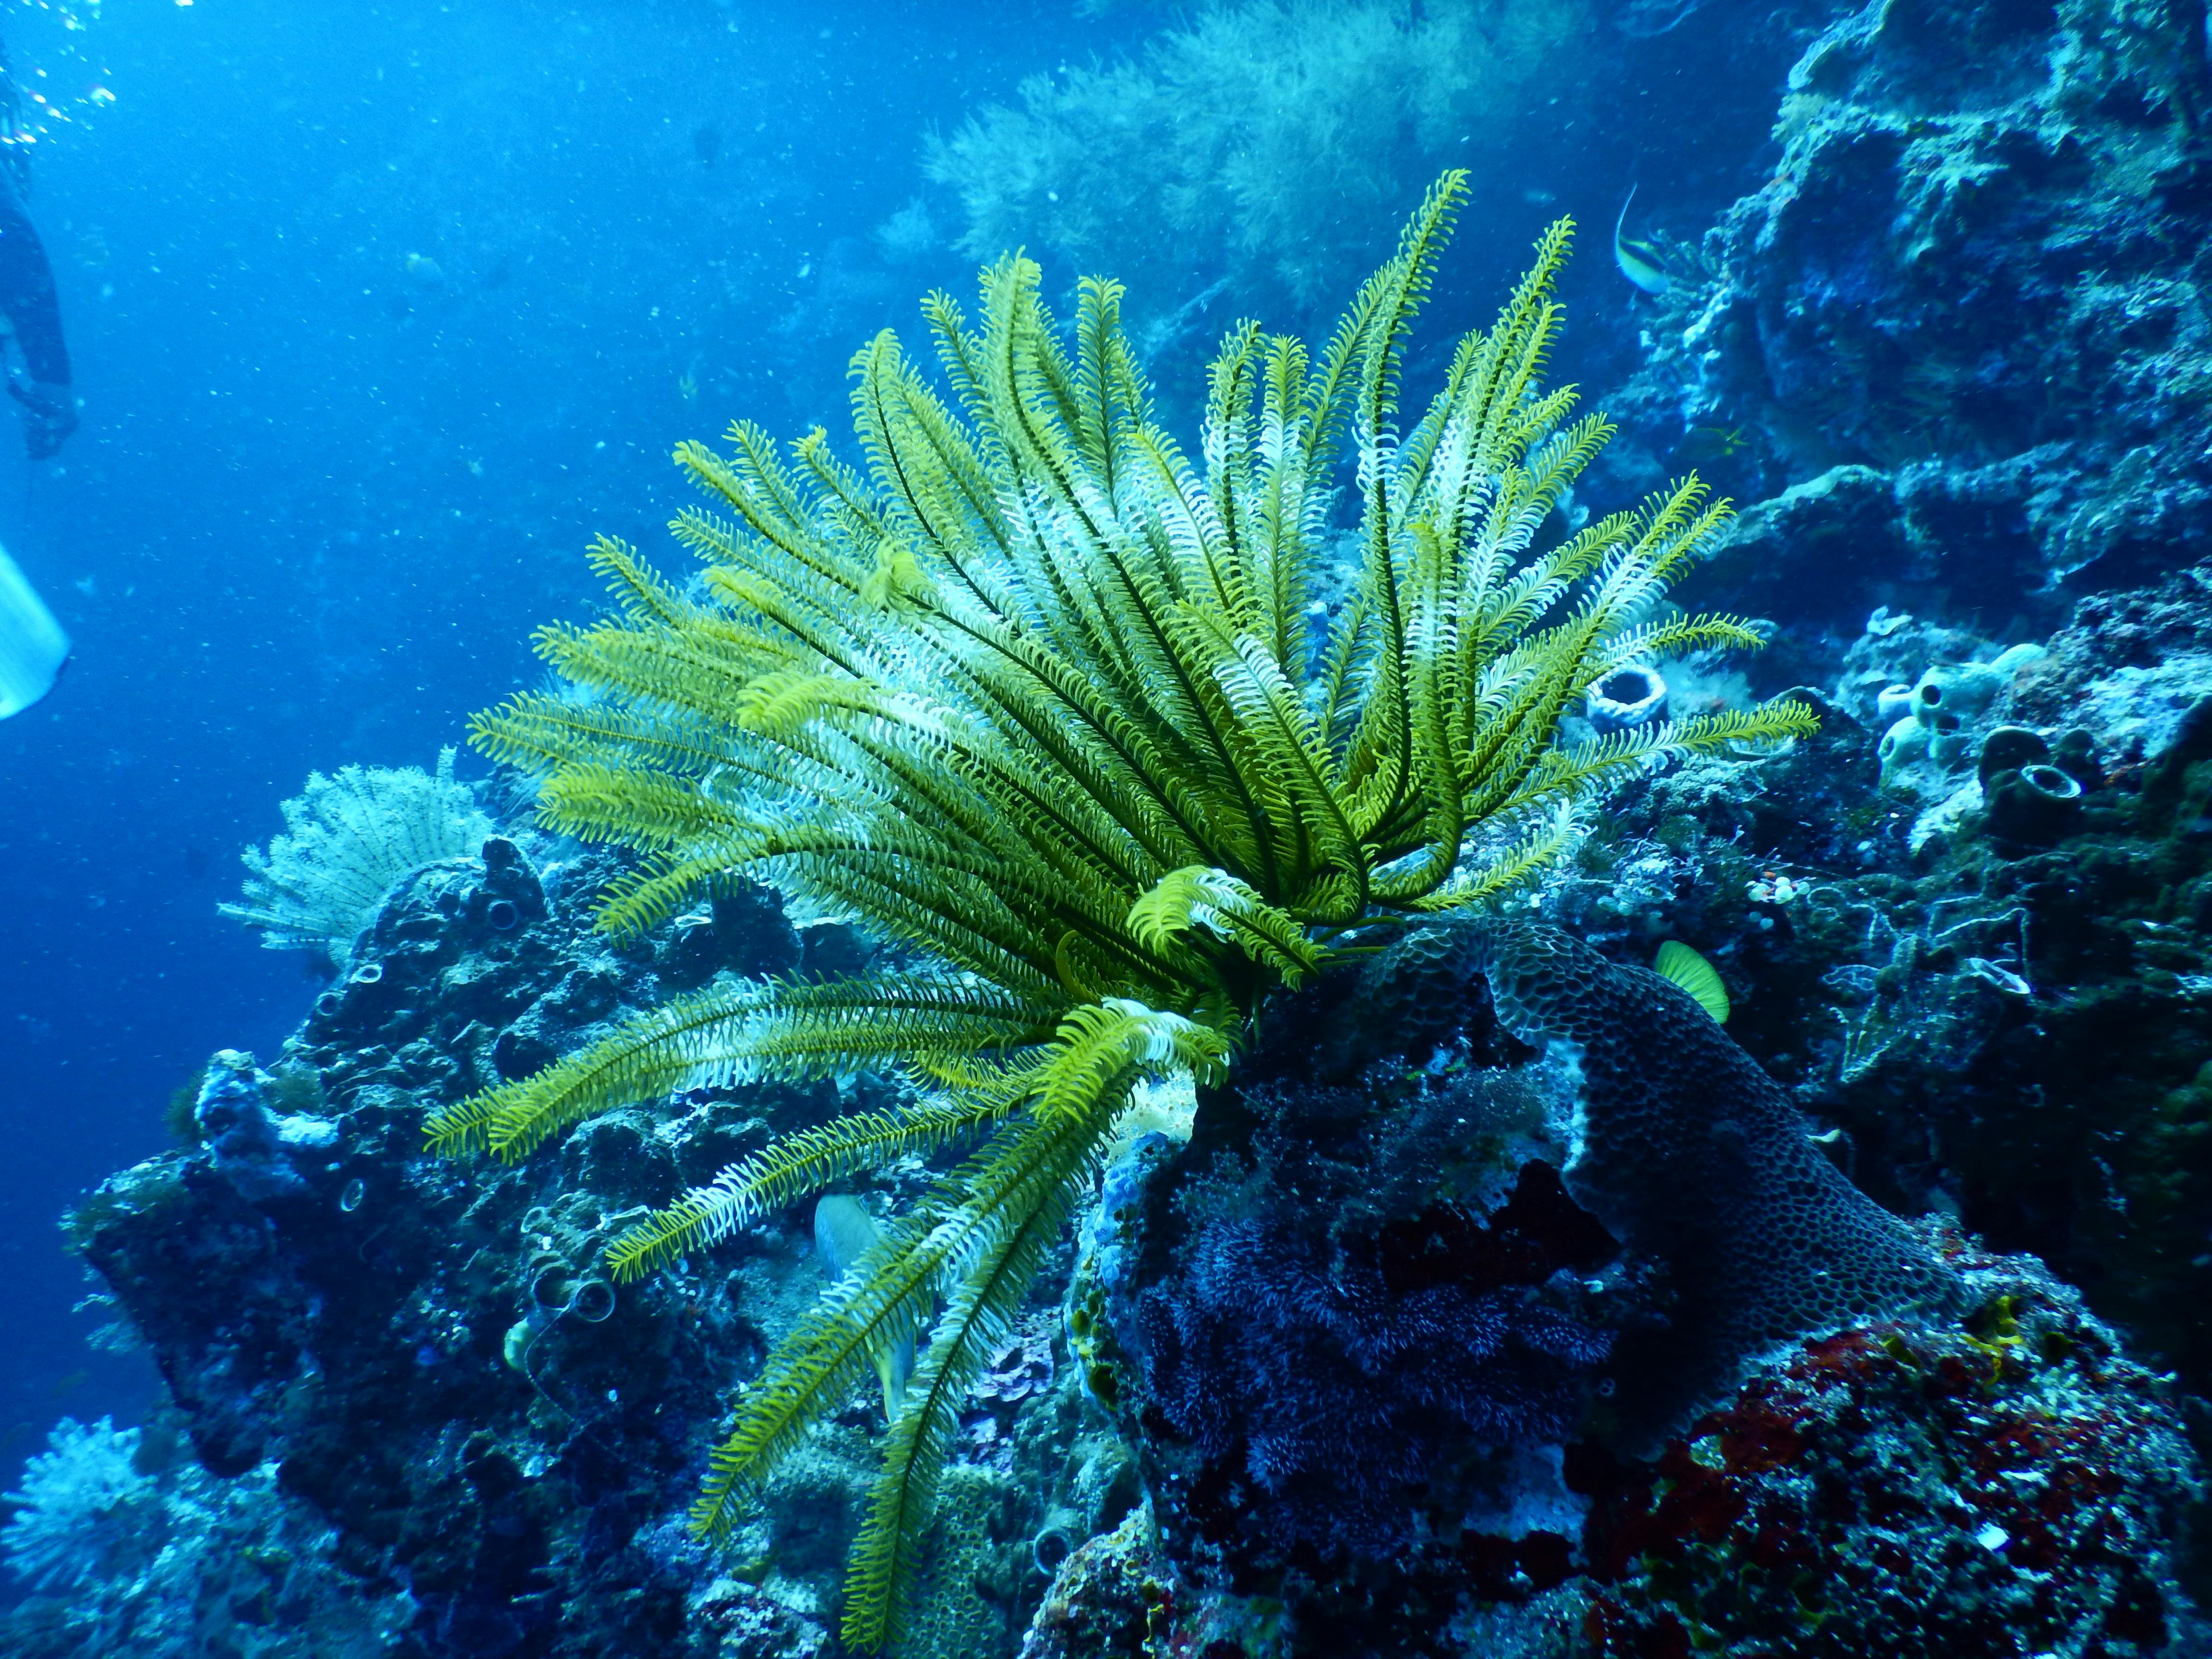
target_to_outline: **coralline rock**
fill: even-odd
[[[2114,1336],[2032,1259],[1992,1255],[1934,1227],[1922,1237],[1964,1286],[1957,1314],[1853,1325],[1774,1351],[1707,1412],[1638,1461],[1588,1440],[1565,1449],[1564,1478],[1585,1508],[1568,1535],[1533,1534],[1521,1544],[1469,1533],[1401,1589],[1446,1601],[1430,1624],[1408,1629],[1382,1615],[1350,1626],[1332,1617],[1328,1579],[1286,1601],[1257,1584],[1190,1575],[1163,1542],[1148,1508],[1076,1551],[1062,1565],[1027,1635],[1021,1659],[1142,1659],[1152,1653],[1451,1656],[1465,1659],[1670,1659],[1707,1651],[1765,1659],[1925,1659],[1930,1655],[2183,1656],[2202,1652],[2212,1634],[2181,1582],[2177,1546],[2204,1485],[2167,1382],[2120,1355]],[[1438,1583],[1455,1576],[1460,1600],[1450,1605]]]
[[[1836,623],[1900,592],[1942,592],[1992,618],[2047,610],[2051,592],[2139,580],[2212,530],[2212,459],[2202,441],[2212,353],[2207,229],[2212,182],[2199,136],[2211,101],[2200,8],[2095,0],[2033,7],[2002,0],[1875,0],[1815,39],[1792,71],[1774,131],[1782,153],[1767,184],[1732,207],[1706,239],[1703,274],[1678,282],[1649,334],[1651,356],[1626,401],[1695,430],[1730,427],[1756,452],[1733,463],[1760,480],[1719,572],[1772,614]],[[1850,547],[1848,558],[1803,557],[1826,543]]]
[[[272,1114],[264,1096],[270,1079],[258,1070],[252,1054],[225,1049],[211,1057],[194,1106],[194,1118],[212,1157],[215,1170],[250,1203],[258,1205],[307,1195],[310,1187],[297,1166],[299,1160],[334,1146],[339,1133],[335,1123],[300,1114]]]
[[[1133,1510],[1117,1528],[1086,1540],[1060,1568],[1023,1641],[1019,1659],[1142,1659],[1151,1650],[1171,1591],[1173,1571],[1158,1553],[1148,1510]]]
[[[672,1273],[601,1304],[558,1293],[559,1282],[582,1283],[625,1211],[707,1175],[737,1146],[759,1144],[775,1114],[818,1110],[814,1095],[778,1089],[684,1101],[673,1113],[614,1115],[562,1149],[582,1166],[550,1201],[552,1171],[444,1164],[420,1150],[426,1113],[501,1077],[501,1038],[537,1010],[548,1041],[572,1044],[580,1025],[722,968],[797,960],[787,928],[749,935],[746,952],[695,961],[678,928],[619,953],[592,934],[584,905],[616,866],[592,859],[551,906],[523,849],[495,836],[481,858],[421,869],[390,898],[356,953],[354,972],[319,1001],[271,1079],[230,1052],[211,1063],[195,1117],[204,1140],[110,1179],[71,1218],[70,1236],[159,1364],[194,1451],[211,1474],[235,1480],[260,1468],[323,1518],[362,1577],[404,1580],[414,1595],[407,1650],[427,1658],[538,1653],[564,1642],[641,1655],[680,1652],[686,1598],[708,1565],[698,1551],[664,1547],[646,1523],[684,1509],[696,1486],[693,1461],[720,1422],[721,1398],[761,1349],[763,1301],[744,1311],[745,1245],[713,1278]],[[801,1241],[770,1231],[750,1249],[800,1283]],[[320,1089],[321,1115],[276,1109],[303,1075]]]
[[[875,1471],[880,1407],[859,1398],[781,1473],[727,1550],[708,1550],[682,1527],[731,1397],[822,1288],[802,1215],[773,1221],[634,1285],[609,1283],[601,1252],[641,1212],[761,1147],[773,1133],[879,1098],[879,1083],[704,1089],[594,1119],[546,1158],[514,1167],[437,1160],[422,1151],[422,1123],[432,1110],[587,1041],[597,1024],[714,977],[865,962],[867,945],[846,928],[792,929],[771,894],[740,890],[619,947],[591,929],[591,901],[620,861],[568,849],[547,882],[521,842],[494,836],[480,858],[426,866],[399,887],[269,1075],[242,1054],[219,1054],[198,1097],[196,1143],[110,1178],[72,1216],[69,1235],[160,1367],[209,1489],[233,1492],[260,1481],[327,1534],[338,1589],[361,1583],[360,1627],[404,1659],[519,1659],[595,1651],[641,1659],[800,1659],[827,1646],[846,1552]],[[924,1566],[915,1626],[939,1633],[915,1654],[1006,1659],[1058,1562],[1137,1501],[1134,1480],[1043,1323],[988,1376],[969,1413],[990,1442],[958,1453],[945,1489],[945,1536],[963,1541]],[[919,1164],[886,1173],[894,1197],[911,1197],[931,1180]],[[87,1603],[137,1593],[103,1581]]]
[[[2212,1342],[2191,1312],[2212,1295],[2212,722],[2152,701],[2160,676],[2126,674],[2170,659],[2185,684],[2188,654],[2212,647],[2212,580],[2192,569],[2130,593],[2089,596],[1983,716],[2029,737],[2014,765],[2048,764],[2080,787],[2065,823],[2023,827],[1978,801],[1912,853],[1890,798],[1842,789],[1844,765],[1870,766],[1874,734],[1842,728],[1816,765],[1799,749],[1766,761],[1701,760],[1638,782],[1613,799],[1575,866],[1545,881],[1540,908],[1620,962],[1643,963],[1661,938],[1682,937],[1714,961],[1736,1003],[1728,1030],[1816,1121],[1829,1154],[1881,1203],[1906,1214],[1937,1209],[2002,1249],[2034,1252],[2197,1393],[2212,1386]],[[1875,725],[1876,698],[1930,661],[1994,656],[1992,641],[1929,619],[1878,611],[1850,652],[1835,700]],[[2172,740],[2161,750],[2148,739],[2152,715]]]
[[[2196,1462],[2165,1384],[2118,1353],[2115,1338],[2031,1259],[1988,1256],[1951,1238],[1939,1243],[1968,1287],[1965,1322],[1912,1321],[1847,1329],[1812,1340],[1762,1367],[1733,1399],[1670,1442],[1650,1465],[1626,1466],[1588,1448],[1571,1456],[1570,1478],[1594,1503],[1583,1541],[1590,1584],[1585,1627],[1601,1659],[1718,1650],[1810,1659],[1918,1659],[1929,1654],[2177,1655],[2203,1651],[2209,1632],[2177,1580],[2182,1516],[2203,1494]]]

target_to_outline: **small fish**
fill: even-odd
[[[446,283],[446,273],[433,258],[416,252],[410,252],[404,258],[403,270],[411,281],[426,289],[441,288]]]
[[[7,718],[36,703],[52,690],[70,656],[69,637],[10,556],[0,548],[0,719]]]
[[[1623,229],[1627,212],[1637,189],[1633,185],[1617,219],[1613,241],[1614,258],[1623,276],[1642,292],[1661,297],[1668,291],[1670,283],[1660,251],[1646,240],[1624,239]]]
[[[2023,976],[2001,964],[1978,956],[1969,956],[1962,964],[1967,975],[2008,995],[2023,997],[2033,996],[2033,987]]]
[[[1726,1024],[1730,1011],[1729,1000],[1718,973],[1704,956],[1676,939],[1662,943],[1654,962],[1654,971],[1688,993],[1718,1024]]]
[[[687,403],[696,401],[700,391],[698,380],[694,374],[688,370],[678,378],[678,387],[679,397]]]
[[[879,1241],[879,1232],[872,1218],[857,1199],[833,1194],[817,1200],[814,1222],[815,1242],[826,1273],[835,1283],[852,1275],[866,1253]],[[883,1388],[887,1424],[897,1421],[915,1356],[915,1345],[911,1336],[872,1355]]]
[[[1689,428],[1676,452],[1680,458],[1692,461],[1721,459],[1735,456],[1748,447],[1748,441],[1741,426],[1729,428],[1701,424]]]

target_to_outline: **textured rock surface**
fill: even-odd
[[[1654,1390],[1661,1419],[1745,1360],[1771,1346],[1864,1319],[1948,1302],[1956,1286],[1908,1228],[1855,1189],[1814,1143],[1799,1108],[1684,990],[1646,969],[1618,965],[1556,929],[1523,922],[1490,922],[1472,927],[1500,1021],[1522,1039],[1571,1044],[1576,1105],[1566,1189],[1628,1246],[1666,1267],[1676,1300],[1670,1328],[1647,1376],[1674,1370],[1680,1379]]]
[[[1034,1659],[1130,1659],[1156,1652],[1673,1659],[1703,1650],[1784,1656],[2192,1653],[2203,1641],[2177,1555],[2200,1480],[2172,1393],[2033,1261],[1984,1255],[1937,1225],[1904,1226],[1858,1196],[1808,1139],[1797,1109],[1674,987],[1537,927],[1491,923],[1419,934],[1347,985],[1317,987],[1285,1008],[1231,1085],[1204,1095],[1188,1146],[1141,1145],[1107,1179],[1107,1206],[1070,1292],[1070,1328],[1143,1463],[1150,1504],[1063,1563],[1026,1639]],[[1357,1081],[1286,1086],[1279,1069],[1316,1044]],[[1510,1305],[1492,1330],[1469,1340],[1468,1316]],[[1548,1039],[1539,1063],[1510,1032]],[[1467,968],[1494,969],[1493,999]],[[1574,1197],[1613,1219],[1620,1243]]]
[[[1070,1297],[1097,1392],[1115,1406],[1146,1479],[1164,1568],[1188,1609],[1230,1600],[1295,1603],[1306,1651],[1415,1650],[1471,1587],[1467,1555],[1480,1556],[1493,1594],[1517,1600],[1565,1578],[1580,1508],[1559,1482],[1557,1452],[1596,1399],[1615,1329],[1640,1303],[1642,1285],[1614,1267],[1618,1244],[1559,1188],[1565,1079],[1541,1066],[1522,1074],[1497,1064],[1531,1052],[1496,1024],[1459,929],[1422,930],[1360,976],[1324,982],[1279,1010],[1227,1086],[1202,1091],[1190,1142],[1143,1145],[1107,1179],[1107,1208]]]
[[[1547,883],[1541,911],[1618,960],[1641,965],[1661,938],[1683,937],[1716,961],[1736,1003],[1729,1029],[1833,1139],[1831,1152],[1869,1193],[1905,1214],[1936,1207],[2002,1249],[2033,1251],[2195,1390],[2212,1385],[2212,1340],[2197,1313],[2212,1292],[2212,1145],[2204,1056],[2212,1051],[2212,842],[2206,839],[2212,728],[2127,689],[2126,673],[2203,636],[2212,610],[2201,574],[2187,571],[2134,592],[2091,596],[1990,708],[1988,719],[2029,727],[2082,787],[2077,817],[2048,845],[1995,835],[1979,801],[1911,849],[1922,798],[1882,792],[1874,773],[1875,696],[1913,665],[1991,654],[1992,642],[1968,631],[1887,616],[1837,665],[1831,700],[1852,718],[1824,729],[1825,755],[1696,763],[1639,783],[1616,799],[1577,867]],[[1975,784],[1972,757],[1954,779]]]
[[[2156,1377],[2115,1353],[2112,1334],[2030,1261],[1967,1252],[1947,1244],[1976,1310],[1964,1326],[1905,1323],[1852,1330],[1811,1342],[1760,1370],[1732,1401],[1698,1422],[1647,1468],[1629,1469],[1589,1451],[1573,1459],[1569,1477],[1594,1503],[1583,1540],[1592,1583],[1585,1627],[1607,1659],[1714,1650],[1806,1659],[1899,1659],[1929,1654],[2193,1654],[2212,1636],[2177,1590],[2175,1547],[2184,1512],[2202,1493],[2168,1392]]]
[[[2122,586],[2172,565],[2175,550],[2212,527],[2212,460],[2203,442],[2212,393],[2212,325],[2205,305],[2212,171],[2203,134],[2211,100],[2202,6],[2153,0],[1877,0],[1820,34],[1793,70],[1774,132],[1781,151],[1770,180],[1725,214],[1647,331],[1651,356],[1634,388],[1613,404],[1689,434],[1727,428],[1745,447],[1719,468],[1727,486],[1754,499],[1713,577],[1753,605],[1799,619],[1844,622],[1898,593],[1942,594],[1994,621],[2041,607],[2063,587]]]
[[[322,1540],[319,1560],[393,1627],[394,1651],[420,1659],[582,1654],[797,1659],[823,1650],[860,1496],[872,1474],[881,1408],[857,1399],[771,1489],[765,1513],[720,1554],[692,1542],[682,1525],[732,1395],[823,1284],[802,1210],[636,1285],[611,1286],[597,1264],[605,1243],[637,1213],[761,1146],[770,1133],[839,1109],[835,1086],[704,1091],[596,1119],[549,1156],[513,1167],[434,1161],[419,1150],[429,1111],[587,1041],[599,1023],[714,975],[846,964],[863,949],[841,928],[793,933],[768,894],[734,895],[621,949],[589,931],[590,902],[612,861],[494,838],[482,858],[428,866],[401,887],[270,1072],[227,1051],[212,1062],[190,1121],[198,1142],[112,1177],[71,1216],[70,1240],[106,1282],[121,1318],[150,1349],[177,1406],[175,1425],[215,1491],[253,1488]],[[964,1631],[915,1653],[1010,1654],[1047,1579],[1034,1540],[1059,1513],[1083,1535],[1117,1522],[1133,1499],[1065,1367],[1056,1374],[1048,1339],[1042,1380],[1022,1358],[986,1380],[947,1492],[945,1536],[969,1540],[925,1573],[921,1618]],[[912,1169],[885,1178],[895,1195],[922,1177]]]

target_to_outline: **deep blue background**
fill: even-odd
[[[934,284],[969,291],[970,262],[945,248],[903,256],[874,233],[921,196],[923,141],[1038,72],[1135,47],[1175,14],[1133,3],[1086,20],[1072,0],[109,0],[88,32],[65,35],[46,0],[0,0],[19,80],[77,108],[95,75],[116,98],[38,144],[30,210],[54,257],[85,421],[59,462],[29,466],[0,404],[0,536],[64,617],[78,652],[58,695],[0,727],[0,1482],[61,1414],[135,1413],[153,1386],[143,1364],[88,1350],[84,1275],[61,1250],[56,1219],[105,1174],[161,1150],[167,1097],[220,1046],[272,1055],[315,992],[301,956],[268,951],[215,908],[238,890],[240,848],[267,839],[311,769],[430,763],[474,711],[539,675],[526,643],[532,627],[594,603],[581,550],[602,531],[667,554],[660,526],[685,496],[667,452],[742,415],[782,434],[845,427],[846,361],[881,325],[916,332],[915,301]],[[1429,371],[1451,331],[1488,319],[1544,221],[1564,210],[1583,219],[1584,251],[1564,286],[1572,322],[1554,373],[1595,387],[1617,383],[1636,361],[1637,301],[1602,252],[1615,206],[1639,175],[1688,228],[1757,180],[1787,31],[1753,50],[1710,29],[1651,44],[1589,116],[1557,100],[1531,109],[1522,147],[1486,181],[1427,318]],[[1215,316],[1158,362],[1164,413],[1185,435]],[[1684,124],[1673,97],[1702,87],[1698,120]],[[959,230],[942,190],[929,201],[942,231]],[[1268,316],[1311,334],[1327,318]],[[1218,325],[1251,301],[1226,295]]]
[[[276,805],[315,768],[429,763],[473,710],[535,676],[529,630],[592,599],[580,551],[601,530],[665,550],[658,528],[683,495],[666,453],[743,413],[789,433],[842,416],[846,356],[878,325],[913,326],[915,300],[933,283],[969,286],[964,259],[888,264],[871,232],[919,191],[921,137],[1054,59],[1158,23],[1144,12],[1084,24],[1063,4],[715,3],[715,0],[418,0],[384,6],[325,0],[112,0],[84,40],[118,100],[38,145],[32,211],[56,264],[85,422],[58,464],[27,465],[10,420],[0,422],[0,534],[76,638],[76,661],[48,703],[0,726],[0,1482],[61,1413],[134,1413],[152,1384],[143,1364],[91,1352],[70,1305],[88,1288],[53,1224],[82,1190],[163,1146],[167,1097],[218,1046],[272,1053],[313,994],[300,957],[268,951],[215,908],[238,887],[237,851],[281,828]],[[21,74],[37,67],[52,18],[0,12]],[[52,96],[76,95],[84,64],[52,56]]]

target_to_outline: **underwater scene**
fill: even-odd
[[[3,0],[0,19],[0,1659],[2212,1659],[2212,38],[2205,0]]]

